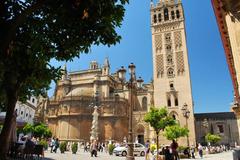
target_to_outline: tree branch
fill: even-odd
[[[5,51],[7,51],[10,45],[11,41],[15,40],[17,28],[26,21],[28,15],[32,13],[38,9],[42,7],[42,5],[47,1],[45,0],[38,0],[37,2],[26,9],[14,19],[12,23],[9,24],[9,28],[5,36],[4,38],[3,36],[3,44],[1,45],[1,49],[4,53],[8,53]]]

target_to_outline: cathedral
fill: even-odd
[[[113,74],[110,74],[110,64],[108,59],[105,59],[103,66],[101,66],[95,61],[91,61],[89,69],[76,72],[67,72],[66,65],[63,69],[63,74],[61,80],[58,81],[53,97],[47,102],[47,122],[54,135],[62,140],[81,141],[89,141],[93,118],[92,114],[94,110],[94,106],[98,106],[98,123],[99,133],[98,137],[100,141],[110,141],[108,140],[123,142],[128,136],[128,117],[130,102],[130,97],[133,99],[134,129],[135,136],[140,142],[144,142],[145,127],[142,123],[142,119],[147,111],[153,97],[152,87],[152,83],[148,84],[143,84],[141,77],[137,78],[134,73],[133,80],[134,80],[132,90],[130,90],[129,85],[126,79],[126,70],[123,66]]]
[[[96,61],[92,61],[88,69],[74,72],[67,72],[67,67],[63,67],[63,74],[61,79],[57,82],[54,94],[54,96],[47,101],[46,106],[47,122],[54,135],[61,140],[78,141],[89,141],[93,117],[92,114],[94,110],[93,106],[98,105],[99,121],[99,133],[98,137],[100,141],[109,141],[109,140],[122,142],[128,139],[128,124],[130,101],[133,106],[133,136],[136,141],[143,143],[147,140],[152,141],[156,137],[154,131],[148,124],[143,121],[144,116],[149,110],[151,106],[160,107],[167,107],[170,115],[179,122],[182,127],[186,126],[190,131],[189,137],[179,139],[180,145],[191,145],[195,143],[194,109],[192,96],[191,85],[186,38],[184,13],[182,4],[180,0],[167,0],[163,1],[159,1],[155,4],[151,3],[151,20],[152,42],[153,72],[153,81],[144,84],[141,78],[134,74],[133,79],[133,86],[129,88],[129,80],[126,79],[127,70],[123,66],[118,70],[113,73],[110,72],[110,63],[107,57],[101,66]],[[160,141],[161,144],[167,144],[171,143],[161,136]]]

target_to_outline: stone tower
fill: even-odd
[[[187,48],[186,40],[184,12],[181,0],[164,0],[166,1],[159,0],[156,5],[151,2],[151,19],[152,41],[153,62],[154,86],[154,105],[157,107],[161,107],[165,106],[168,108],[170,115],[174,117],[179,122],[181,126],[187,126],[190,131],[189,140],[189,145],[195,144],[194,110],[193,105],[189,68]],[[190,111],[187,120],[183,115],[182,109],[184,105]],[[179,141],[180,145],[187,145],[187,138],[181,138]],[[161,141],[160,143],[169,144],[169,142],[165,140],[165,142]],[[152,132],[152,137],[154,136]]]

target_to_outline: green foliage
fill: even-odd
[[[218,135],[208,133],[205,137],[205,139],[206,141],[211,143],[214,144],[220,141],[221,139],[222,138]]]
[[[52,137],[52,133],[50,129],[48,127],[45,131],[43,136],[46,138],[48,138]]]
[[[188,136],[189,132],[190,131],[186,128],[183,128],[179,126],[181,125],[177,124],[172,126],[167,126],[164,131],[164,134],[163,135],[169,140],[177,140],[178,138]]]
[[[39,124],[32,125],[28,123],[28,124],[25,125],[23,129],[24,134],[32,133],[35,137],[43,138],[42,137],[48,138],[52,136],[52,133],[49,128],[48,129],[46,125],[42,123],[37,123]]]
[[[34,126],[32,124],[28,123],[24,126],[23,131],[24,134],[33,133],[34,129]]]
[[[159,130],[163,130],[166,128],[164,127],[170,126],[176,124],[175,120],[172,117],[168,116],[168,112],[166,108],[165,107],[163,108],[158,109],[154,107],[151,107],[150,110],[151,111],[147,113],[144,118],[144,121],[150,124],[154,129],[157,134],[161,131]]]
[[[48,148],[48,142],[46,140],[42,139],[39,143],[40,145],[44,145],[43,146],[46,151]]]
[[[125,11],[124,6],[129,0],[106,0],[90,1],[86,0],[78,1],[36,1],[32,0],[24,1],[17,0],[15,1],[3,1],[0,18],[2,19],[0,29],[0,33],[1,37],[0,42],[0,101],[6,103],[5,98],[8,92],[7,87],[14,85],[13,90],[19,92],[14,92],[20,100],[26,100],[26,98],[32,95],[44,94],[49,87],[51,80],[57,80],[60,76],[61,68],[52,66],[49,62],[52,58],[61,61],[71,61],[75,57],[79,57],[81,53],[89,53],[91,45],[98,45],[102,44],[107,46],[114,45],[122,38],[117,34],[116,29],[121,26]]]
[[[75,155],[78,149],[78,144],[75,142],[74,142],[71,147],[73,155],[74,153]]]
[[[158,141],[159,133],[160,131],[165,129],[168,126],[175,125],[176,123],[174,119],[172,117],[168,116],[168,112],[166,108],[167,107],[161,107],[160,109],[154,108],[156,107],[151,107],[149,112],[144,116],[144,121],[150,124],[151,127],[153,127],[156,133],[157,137],[157,154],[158,152],[159,147],[158,144],[159,143]],[[158,158],[158,153],[157,155],[157,160]]]
[[[42,137],[45,133],[47,129],[47,128],[44,124],[40,123],[42,124],[39,124],[35,126],[34,127],[34,131],[33,132],[36,137]]]
[[[113,144],[109,144],[108,147],[110,156],[111,155],[113,154],[113,151],[115,147]]]
[[[63,153],[66,151],[67,143],[68,142],[63,141],[65,142],[61,142],[59,148],[62,154]]]
[[[17,100],[24,102],[32,95],[44,95],[48,89],[52,80],[56,81],[60,79],[62,68],[51,65],[50,61],[54,59],[60,61],[72,61],[74,57],[79,57],[81,53],[89,53],[91,45],[98,45],[102,44],[107,46],[114,45],[119,42],[121,38],[116,31],[116,28],[120,27],[123,19],[125,10],[124,7],[128,0],[77,0],[70,1],[66,0],[62,1],[54,0],[50,1],[38,0],[16,0],[12,1],[0,1],[0,17],[1,21],[0,30],[0,100],[0,107],[8,110],[8,115],[13,115],[15,105]],[[7,121],[4,128],[4,134],[10,134],[10,129],[12,125],[11,117],[6,117]],[[4,142],[1,150],[7,151],[10,137],[3,141],[4,136],[0,136],[0,142]],[[39,127],[36,132],[42,135],[42,129]]]

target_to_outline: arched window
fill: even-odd
[[[169,113],[169,117],[170,116],[175,120],[177,121],[178,119],[178,114],[174,111],[173,111]]]
[[[180,18],[180,14],[179,10],[176,10],[176,17],[179,18]]]
[[[174,90],[174,84],[172,83],[170,83],[170,89],[173,90]]]
[[[165,39],[167,43],[171,42],[171,33],[167,33],[166,35],[165,33]]]
[[[171,99],[169,98],[168,97],[167,102],[168,107],[171,107]]]
[[[174,20],[175,19],[175,15],[174,11],[171,11],[171,19]]]
[[[167,45],[166,48],[167,51],[171,51],[171,45]]]
[[[167,58],[167,62],[168,64],[172,64],[173,63],[172,56],[173,55],[168,55]]]
[[[169,68],[167,72],[168,77],[173,77],[174,76],[174,72],[173,68]]]
[[[178,99],[179,98],[175,97],[175,106],[178,106]]]
[[[172,117],[175,121],[176,119],[176,117],[173,113]]]
[[[143,97],[142,100],[142,108],[145,112],[147,109],[147,97]]]
[[[160,23],[162,19],[161,14],[160,12],[158,15],[158,20]]]
[[[165,21],[169,20],[169,16],[168,9],[166,7],[164,10],[164,19]]]
[[[153,19],[153,23],[157,23],[157,17],[154,13]]]

